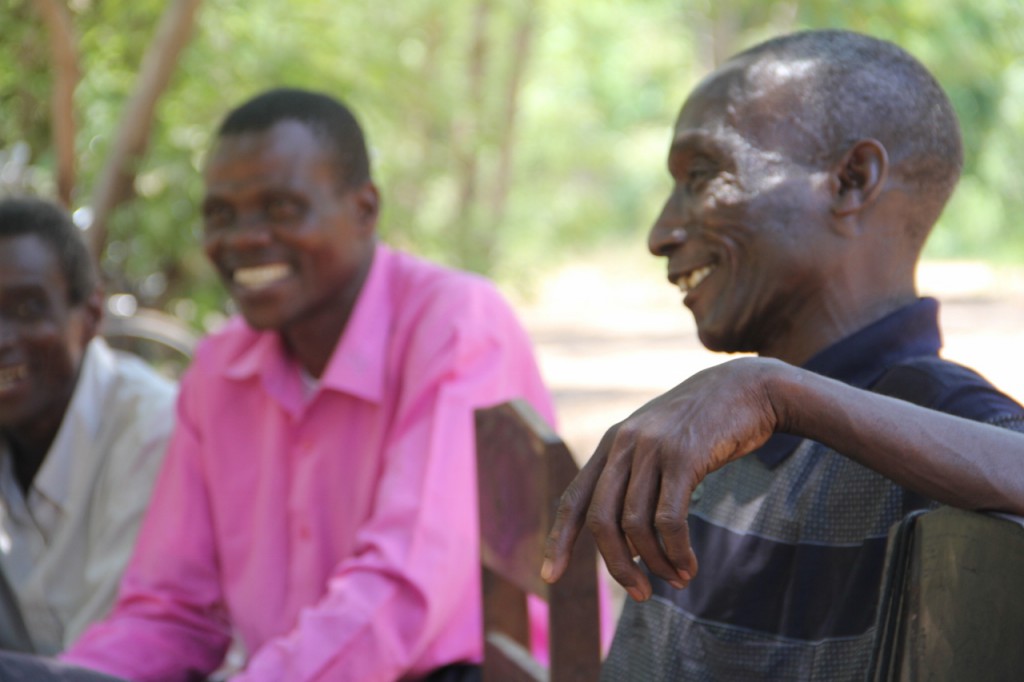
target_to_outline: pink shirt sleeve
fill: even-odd
[[[105,620],[91,626],[61,658],[72,663],[139,681],[169,682],[188,679],[191,673],[203,674],[217,668],[229,644],[229,629],[222,605],[206,486],[197,454],[196,434],[186,409],[187,399],[179,396],[177,422],[150,507],[162,513],[147,513],[132,560],[124,574],[115,608]],[[183,384],[182,397],[189,388]]]

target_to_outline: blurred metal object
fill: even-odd
[[[112,347],[136,354],[167,375],[177,378],[188,364],[199,338],[199,334],[178,318],[158,310],[125,305],[125,301],[111,297],[101,327],[100,333]]]

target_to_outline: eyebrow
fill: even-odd
[[[10,283],[4,284],[0,288],[3,292],[16,293],[34,293],[40,291],[46,291],[48,288],[45,283],[37,281],[15,281]],[[45,275],[40,276],[45,277]]]
[[[670,153],[696,152],[708,155],[715,155],[720,154],[722,150],[721,145],[709,139],[707,133],[697,130],[690,130],[678,136],[674,137],[670,145]]]
[[[4,306],[24,300],[48,300],[50,293],[48,286],[40,284],[14,283],[10,285],[0,285],[0,305]]]

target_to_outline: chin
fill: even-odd
[[[276,330],[282,327],[284,324],[280,315],[274,314],[269,314],[268,311],[256,311],[241,309],[239,312],[250,328],[259,331],[265,331]]]
[[[741,353],[756,352],[756,349],[750,347],[750,344],[743,343],[737,335],[722,333],[702,328],[698,328],[698,337],[704,347],[713,352],[726,353]]]

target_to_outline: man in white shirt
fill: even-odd
[[[13,198],[0,201],[0,648],[51,654],[62,651],[88,624],[104,615],[113,601],[122,570],[129,557],[173,423],[175,385],[132,356],[111,350],[96,334],[102,315],[102,295],[91,257],[77,228],[63,209],[40,199]]]

